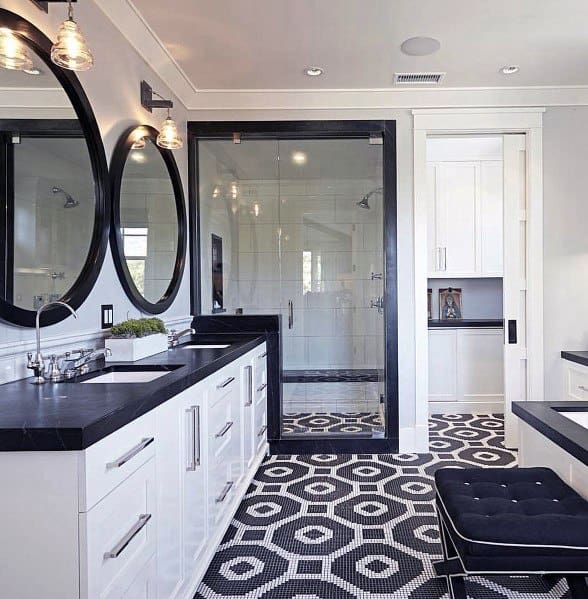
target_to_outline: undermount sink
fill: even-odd
[[[229,344],[187,344],[180,347],[183,349],[224,349],[231,346]]]
[[[83,384],[142,383],[150,382],[166,375],[181,367],[181,365],[143,365],[139,366],[111,366],[97,371],[88,375],[88,379],[79,382]]]

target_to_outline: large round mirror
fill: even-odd
[[[75,74],[53,65],[49,56],[51,41],[25,19],[0,8],[0,163],[0,319],[21,326],[34,326],[36,309],[48,302],[60,299],[77,309],[86,298],[97,278],[104,256],[108,240],[109,210],[106,160],[97,125],[87,98]],[[55,324],[71,314],[66,310],[56,307],[43,313],[41,324]]]
[[[186,222],[184,198],[181,181],[175,160],[171,151],[158,147],[156,143],[157,131],[151,127],[141,126],[128,131],[123,135],[114,152],[111,166],[112,192],[113,201],[111,237],[114,260],[122,284],[131,301],[142,311],[157,314],[169,308],[178,292],[184,267],[186,248]]]

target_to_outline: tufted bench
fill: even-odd
[[[588,503],[551,470],[546,468],[519,468],[460,469],[446,468],[435,472],[436,498],[444,560],[435,564],[436,574],[446,576],[451,597],[455,599],[466,599],[464,580],[467,575],[503,575],[544,574],[566,576],[573,599],[588,598],[588,588],[585,577],[588,573]]]

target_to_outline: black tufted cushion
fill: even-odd
[[[496,571],[588,571],[588,503],[551,470],[544,468],[446,469],[435,472],[438,509],[468,570],[488,569],[489,560]]]

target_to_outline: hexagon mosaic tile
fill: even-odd
[[[441,467],[516,467],[516,454],[505,449],[503,443],[503,421],[501,415],[437,415],[430,418],[430,454],[272,456],[266,459],[257,473],[205,575],[196,595],[197,599],[243,598],[254,599],[448,599],[444,579],[435,577],[432,562],[442,557],[434,505],[433,473]],[[546,580],[540,577],[468,578],[467,589],[470,599],[561,599],[568,596],[566,581]]]

